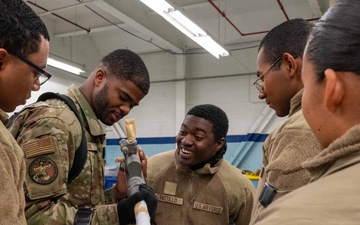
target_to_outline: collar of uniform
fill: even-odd
[[[311,181],[316,180],[323,176],[334,173],[342,169],[358,163],[360,162],[360,125],[355,125],[346,132],[340,137],[333,142],[325,149],[321,150],[319,154],[313,157],[308,159],[301,164],[303,168],[307,169],[311,175]]]
[[[197,174],[214,174],[218,171],[223,160],[224,159],[221,159],[212,167],[211,168],[210,163],[206,163],[203,167],[196,170],[195,171],[190,168],[190,167],[182,165],[177,161],[177,150],[175,150],[175,165],[177,170],[180,171],[189,172],[193,172]]]
[[[292,98],[290,102],[290,106],[289,117],[296,113],[297,112],[301,109],[301,103],[303,91],[303,89],[301,90]]]
[[[80,105],[80,109],[82,114],[86,116],[85,117],[86,121],[89,126],[89,130],[92,135],[95,136],[105,135],[105,132],[103,128],[99,122],[93,110],[86,99],[81,92],[78,87],[76,87],[73,83],[68,90],[68,96],[75,100],[75,104]]]

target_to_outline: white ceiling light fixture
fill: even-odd
[[[197,43],[210,53],[217,58],[221,56],[228,56],[229,54],[225,49],[216,42],[202,29],[194,23],[179,11],[172,6],[164,0],[139,0],[142,2],[153,10],[160,15],[170,23],[186,35],[191,39]]]
[[[53,59],[52,58],[48,58],[47,63],[48,66],[50,66],[69,72],[77,75],[81,75],[79,74],[82,73],[86,72],[81,69],[70,65]]]

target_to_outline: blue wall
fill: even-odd
[[[262,143],[266,138],[268,134],[261,134],[251,133],[253,134],[241,135],[231,135],[227,136],[228,149],[224,157],[227,160],[232,164],[240,169],[255,171],[261,167],[262,163]],[[175,137],[164,137],[160,138],[137,138],[138,145],[142,147],[146,155],[149,157],[158,153],[170,150],[175,149]],[[120,147],[119,143],[120,139],[107,139],[106,154],[105,158],[108,166],[114,165],[114,157],[123,157]]]

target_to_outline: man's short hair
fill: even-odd
[[[228,130],[229,125],[228,118],[225,112],[217,106],[209,104],[201,104],[203,105],[199,105],[195,106],[188,111],[187,115],[191,115],[203,118],[207,120],[212,124],[214,136],[216,141],[222,138],[226,138],[226,137]]]
[[[269,64],[273,62],[280,57],[286,52],[294,56],[301,57],[303,56],[304,50],[306,45],[307,39],[313,26],[311,23],[303,19],[297,18],[282,23],[270,30],[263,39],[260,44],[258,50],[259,52],[262,47],[265,58]],[[276,67],[279,68],[280,64]]]
[[[128,80],[135,84],[145,95],[148,93],[150,86],[149,74],[147,69],[143,61],[140,56],[133,52],[127,49],[117,49],[104,57],[101,62],[106,68],[110,75],[122,80]]]
[[[49,34],[45,25],[38,15],[22,0],[0,0],[0,7],[1,11],[0,20],[0,48],[4,48],[8,51],[12,51],[17,53],[26,57],[27,55],[38,52],[40,47],[41,39],[40,35],[42,35],[46,40],[50,40]]]

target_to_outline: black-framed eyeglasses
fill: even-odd
[[[260,93],[263,93],[263,88],[262,86],[264,75],[270,71],[282,58],[282,56],[278,58],[260,75],[259,76],[253,83],[253,84],[257,89]]]
[[[14,52],[10,51],[8,51],[8,53],[18,58],[24,62],[38,71],[39,73],[36,78],[37,79],[39,79],[40,86],[41,85],[43,84],[50,79],[52,75],[45,71],[44,70],[22,56]]]

